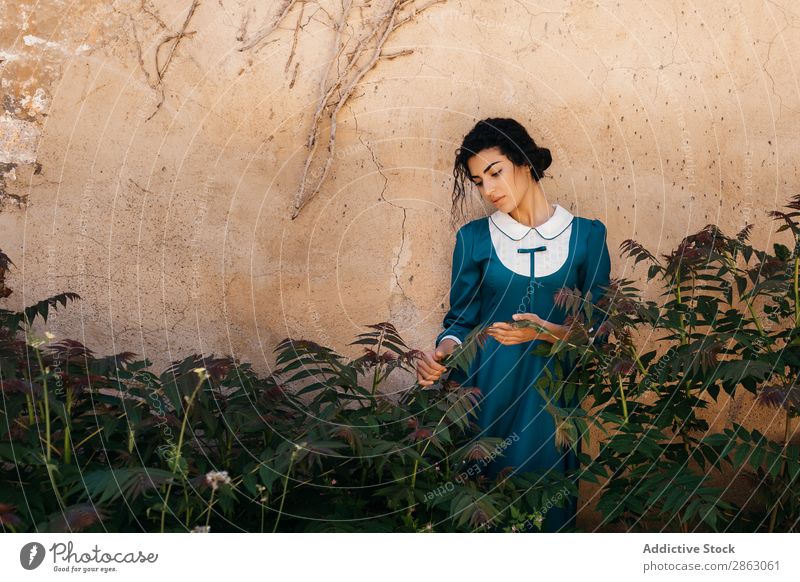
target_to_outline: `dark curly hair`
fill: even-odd
[[[452,222],[454,226],[465,218],[466,182],[472,183],[467,163],[470,158],[482,150],[496,147],[513,163],[518,166],[529,166],[533,179],[538,182],[552,162],[551,154],[549,149],[537,146],[525,128],[516,120],[508,118],[489,118],[479,121],[463,139],[461,147],[457,149],[453,172],[455,180],[452,197]]]

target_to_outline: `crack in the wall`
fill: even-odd
[[[359,140],[369,152],[373,162],[378,170],[378,173],[382,176],[384,183],[380,193],[379,198],[389,205],[399,209],[403,212],[403,217],[401,225],[401,242],[392,267],[392,272],[397,286],[403,298],[408,299],[400,279],[400,275],[397,270],[399,266],[402,254],[405,246],[406,234],[405,226],[407,217],[407,209],[385,198],[385,193],[388,187],[388,178],[383,171],[383,166],[378,160],[372,148],[359,136]]]
[[[792,28],[787,21],[786,25],[775,34],[769,42],[765,59],[761,66],[762,71],[766,74],[770,81],[771,85],[771,92],[778,100],[778,115],[776,121],[778,121],[782,116],[784,107],[793,113],[797,113],[798,111],[784,105],[783,98],[777,90],[775,80],[772,74],[767,67],[770,60],[773,46],[776,40],[783,35],[784,32],[790,28]]]
[[[309,132],[306,156],[297,192],[293,204],[292,220],[296,219],[303,207],[319,193],[331,169],[336,147],[338,114],[347,103],[363,79],[382,58],[391,58],[408,53],[407,49],[391,55],[384,53],[385,44],[395,31],[412,21],[429,8],[445,0],[430,0],[418,5],[412,0],[396,0],[379,8],[373,18],[363,18],[359,19],[361,34],[345,36],[342,32],[346,29],[352,30],[349,19],[353,0],[346,0],[342,6],[341,17],[335,31],[334,41],[335,53],[324,73],[320,87],[321,93]],[[278,21],[286,16],[294,1],[285,2],[285,9]],[[372,6],[368,0],[357,5],[361,9]],[[323,122],[328,122],[327,135],[323,137],[322,132]],[[332,78],[330,74],[335,65],[338,74]],[[325,147],[319,151],[322,140]]]

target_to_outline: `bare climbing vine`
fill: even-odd
[[[298,4],[304,5],[306,0],[283,0],[282,4],[279,8],[278,12],[278,16],[275,20],[264,25],[251,35],[247,35],[247,26],[249,22],[249,12],[246,13],[243,19],[239,34],[237,39],[243,44],[239,48],[240,51],[248,50],[258,45],[271,34],[286,17],[293,7]]]
[[[187,32],[188,26],[199,4],[199,0],[193,0],[182,25],[178,32],[165,36],[158,44],[155,51],[155,63],[156,79],[155,88],[158,92],[159,98],[155,108],[151,115],[145,121],[149,121],[159,110],[163,104],[165,98],[163,84],[164,76],[172,60],[176,50],[182,39],[193,35],[195,31]],[[168,52],[162,64],[161,60],[161,51],[164,46],[168,46]],[[141,63],[141,52],[139,58]]]
[[[293,206],[292,219],[296,218],[304,206],[318,194],[327,177],[332,165],[335,151],[338,114],[348,101],[365,75],[373,69],[379,60],[395,58],[413,53],[410,49],[388,53],[384,52],[385,43],[397,29],[411,21],[428,8],[446,0],[386,0],[379,2],[372,0],[342,0],[341,10],[334,31],[332,56],[321,79],[317,104],[306,143],[307,153]],[[283,0],[276,11],[273,19],[264,23],[255,32],[247,33],[250,13],[244,15],[237,39],[241,44],[238,50],[245,51],[258,47],[277,29],[295,7],[299,6],[300,15],[295,26],[290,56],[285,68],[287,72],[295,52],[305,4],[311,0]],[[322,136],[325,125],[329,127],[326,135]],[[295,65],[295,75],[300,64]]]
[[[306,142],[307,152],[293,206],[292,219],[296,218],[304,206],[319,193],[331,169],[335,153],[338,115],[356,90],[363,77],[371,71],[380,60],[387,60],[409,55],[413,50],[384,51],[385,44],[394,32],[434,5],[444,3],[446,0],[342,0],[338,14],[331,15],[320,0],[281,0],[271,12],[272,16],[264,21],[254,31],[249,31],[252,10],[248,9],[244,14],[236,36],[239,51],[258,50],[292,13],[296,12],[289,56],[284,69],[285,74],[289,73],[301,35],[306,4],[311,4],[324,13],[333,29],[332,52],[320,81],[316,106]],[[150,75],[145,66],[140,39],[135,21],[130,17],[133,35],[136,42],[138,63],[148,82],[158,94],[158,100],[152,113],[146,118],[149,122],[158,112],[165,101],[164,78],[182,40],[196,34],[188,29],[201,0],[191,0],[181,27],[172,33],[158,14],[148,6],[147,0],[140,0],[141,11],[155,20],[164,32],[155,49],[155,76]],[[293,87],[301,66],[301,62],[295,62],[289,87]]]

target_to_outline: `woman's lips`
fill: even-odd
[[[504,200],[505,196],[502,196],[492,201],[493,204],[496,205]]]

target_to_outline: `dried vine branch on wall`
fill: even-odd
[[[191,36],[195,32],[187,32],[187,28],[199,4],[199,0],[193,0],[181,28],[177,33],[171,34],[162,39],[156,48],[155,53],[156,88],[159,94],[159,99],[153,112],[145,121],[152,119],[162,106],[165,98],[163,84],[163,78],[171,62],[177,48],[182,39]],[[160,52],[162,48],[171,42],[166,58],[162,64],[160,61]],[[144,3],[142,5],[144,11]]]
[[[415,0],[386,0],[380,3],[368,0],[343,0],[339,20],[335,27],[333,55],[321,80],[317,104],[306,145],[308,150],[293,207],[292,219],[296,218],[304,206],[318,194],[331,168],[335,151],[337,124],[337,116],[349,99],[364,76],[371,71],[379,60],[396,58],[412,53],[410,49],[389,53],[383,53],[384,46],[393,32],[416,17],[428,8],[446,0],[429,0],[422,2]],[[271,34],[298,4],[303,7],[307,0],[284,0],[277,11],[274,20],[265,24],[252,34],[247,34],[248,16],[243,20],[237,39],[242,43],[239,50],[248,50],[259,45]],[[295,50],[302,17],[297,20],[290,57],[286,67],[287,71]],[[324,125],[330,126],[324,140],[324,150],[320,142]],[[360,13],[351,25],[348,19],[357,7]]]
[[[243,44],[239,48],[240,51],[248,50],[256,46],[269,36],[286,17],[293,7],[297,4],[304,4],[305,0],[284,0],[278,11],[278,16],[273,22],[269,23],[250,35],[245,34],[249,18],[249,13],[245,14],[239,34],[238,39]]]

